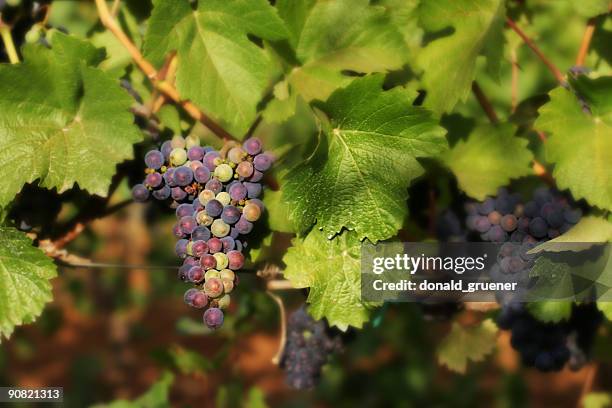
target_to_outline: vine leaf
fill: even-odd
[[[21,232],[13,228],[5,227],[0,227],[0,342],[3,338],[8,338],[12,333],[15,327],[35,320],[41,313],[46,303],[52,300],[52,288],[50,280],[57,276],[56,265],[40,250],[32,246],[32,242]]]
[[[410,56],[401,33],[392,21],[385,7],[370,5],[368,0],[278,0],[277,5],[280,15],[286,23],[290,31],[289,41],[294,53],[294,63],[286,78],[289,94],[288,98],[277,95],[270,108],[277,116],[284,120],[295,112],[296,95],[300,95],[307,103],[314,99],[325,100],[337,89],[348,85],[356,76],[344,75],[345,71],[364,73],[383,72],[399,69],[404,65]],[[282,103],[283,118],[277,114]]]
[[[304,239],[296,238],[282,260],[286,265],[284,276],[297,288],[310,288],[308,299],[310,304],[309,311],[315,319],[326,318],[330,326],[334,325],[345,331],[350,325],[359,328],[369,319],[368,307],[377,304],[371,303],[366,305],[361,300],[361,243],[357,236],[354,232],[346,231],[332,240],[328,240],[324,234],[314,229]]]
[[[401,227],[407,212],[407,188],[411,181],[424,172],[416,158],[435,156],[447,148],[445,132],[427,110],[413,106],[407,92],[398,88],[387,91],[382,91],[383,75],[372,75],[353,81],[348,87],[336,91],[321,108],[332,118],[328,128],[321,135],[317,149],[309,159],[288,173],[284,190],[284,199],[290,204],[291,216],[299,230],[306,231],[316,222],[318,227],[330,237],[340,232],[343,227],[356,231],[360,240],[367,236],[372,242],[392,237]]]
[[[164,372],[159,380],[151,386],[149,390],[147,391],[137,399],[132,401],[123,400],[119,400],[106,404],[96,404],[91,408],[141,408],[158,407],[160,408],[171,407],[169,398],[170,390],[174,382],[174,376],[170,371]]]
[[[487,195],[495,195],[498,188],[508,184],[510,180],[531,174],[530,164],[533,159],[533,155],[527,146],[528,140],[514,136],[515,128],[508,124],[497,125],[482,125],[476,128],[465,141],[461,140],[456,143],[444,157],[444,162],[453,172],[458,180],[459,186],[468,195],[482,201]]]
[[[476,362],[483,361],[485,357],[493,351],[496,343],[497,327],[492,319],[487,319],[478,325],[473,327],[465,327],[456,322],[453,323],[451,331],[441,343],[438,350],[438,359],[439,363],[445,365],[451,370],[461,373],[465,373],[469,361]]]
[[[580,15],[588,18],[607,13],[609,10],[610,4],[609,0],[586,0],[579,2],[571,2],[572,6],[576,11]]]
[[[265,0],[199,0],[194,10],[189,0],[156,0],[145,38],[145,56],[158,66],[162,64],[166,55],[173,50],[177,50],[178,68],[176,76],[177,88],[184,99],[189,99],[218,120],[229,131],[239,135],[244,134],[256,117],[256,107],[277,71],[272,59],[265,51],[249,39],[249,33],[261,39],[274,41],[286,38],[288,34],[286,27],[272,6]]]
[[[557,88],[550,92],[550,101],[539,109],[539,116],[534,125],[538,130],[546,132],[550,135],[545,147],[547,160],[555,164],[553,175],[560,189],[569,189],[575,199],[584,198],[592,204],[603,209],[612,209],[612,162],[609,157],[612,147],[612,77],[602,77],[595,79],[581,77],[571,83],[589,107],[591,113],[583,111],[580,102],[574,93],[564,88]]]
[[[0,206],[6,205],[21,189],[24,184],[39,179],[42,187],[55,188],[60,192],[70,189],[76,182],[82,188],[94,194],[105,196],[118,163],[133,157],[133,144],[141,140],[142,135],[133,124],[133,117],[129,111],[131,100],[114,79],[93,66],[102,60],[103,53],[86,43],[58,32],[53,35],[52,50],[39,45],[28,45],[23,49],[24,63],[17,65],[0,65],[0,165]]]
[[[532,315],[537,319],[543,322],[553,323],[557,323],[563,320],[567,320],[571,317],[572,307],[572,302],[552,301],[542,301],[540,302],[527,303],[527,307],[531,315]]]
[[[458,101],[466,99],[470,92],[472,82],[475,76],[476,62],[479,55],[486,56],[488,70],[496,79],[499,75],[500,63],[503,53],[504,38],[503,33],[505,12],[504,1],[500,0],[439,0],[439,1],[421,1],[419,8],[420,24],[429,33],[443,34],[450,29],[451,33],[432,41],[419,53],[418,64],[424,71],[422,82],[427,92],[426,105],[439,113],[451,111]]]

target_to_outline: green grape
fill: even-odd
[[[201,191],[198,197],[198,199],[202,205],[206,205],[209,201],[215,198],[215,194],[213,191],[205,189]]]
[[[219,192],[215,198],[225,206],[229,205],[231,201],[231,198],[229,193],[227,192]]]
[[[188,149],[195,146],[200,146],[200,140],[198,136],[194,135],[188,135],[185,139],[185,145],[186,149]]]
[[[223,280],[229,280],[233,281],[235,278],[235,272],[230,269],[224,269],[220,271],[220,278]]]
[[[221,275],[219,271],[215,269],[211,269],[207,271],[206,270],[204,277],[205,280],[207,280],[215,278],[220,279],[221,277]]]
[[[233,175],[233,171],[232,167],[227,164],[221,164],[216,167],[214,171],[214,175],[222,182],[227,182],[232,179]]]
[[[222,281],[224,288],[225,293],[229,293],[233,290],[234,286],[234,280],[222,279]]]
[[[228,267],[229,262],[228,258],[226,254],[221,252],[217,252],[213,256],[217,262],[216,270],[222,270]]]
[[[229,295],[227,294],[226,294],[217,300],[218,306],[221,309],[226,309],[230,306],[230,302],[231,300]]]
[[[170,163],[175,166],[180,166],[184,164],[187,160],[187,152],[182,148],[176,148],[171,151],[170,156]]]
[[[179,148],[183,149],[186,147],[186,143],[185,139],[182,136],[178,135],[174,135],[171,141],[171,145],[173,149]]]
[[[213,235],[220,238],[228,235],[230,231],[230,226],[221,219],[218,219],[214,220],[211,227],[211,231]]]
[[[200,225],[209,226],[214,223],[213,222],[213,218],[208,215],[205,211],[199,211],[196,217],[196,220]]]

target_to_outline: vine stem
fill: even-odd
[[[11,64],[18,64],[20,61],[18,54],[15,47],[11,32],[11,28],[7,25],[0,21],[0,35],[5,46],[5,48]]]
[[[95,0],[96,6],[102,23],[119,41],[130,54],[137,66],[142,70],[152,83],[154,87],[180,106],[193,118],[201,122],[220,138],[231,140],[238,140],[199,109],[196,105],[189,101],[181,98],[179,92],[169,83],[163,80],[158,80],[158,73],[154,66],[146,59],[123,31],[113,16],[107,5],[105,0]]]
[[[588,22],[585,31],[583,35],[578,54],[577,55],[575,65],[577,66],[581,66],[584,64],[590,45],[595,29],[596,18],[592,18],[588,20]]]
[[[512,49],[511,54],[511,71],[512,75],[511,84],[511,111],[513,114],[516,110],[518,103],[518,98],[519,76],[519,70],[518,59],[516,49]]]
[[[280,337],[278,350],[275,354],[272,359],[272,364],[278,365],[280,362],[284,353],[284,351],[287,339],[287,323],[286,312],[284,304],[281,297],[268,290],[266,293],[272,298],[279,307],[280,319]]]
[[[548,59],[537,46],[534,41],[527,36],[517,25],[510,17],[506,17],[506,22],[508,26],[518,34],[525,43],[536,55],[546,66],[549,70],[555,77],[558,82],[562,85],[566,84],[565,78],[561,71]]]

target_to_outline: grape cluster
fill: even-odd
[[[323,321],[315,321],[308,313],[303,305],[289,316],[287,328],[287,339],[281,365],[286,374],[286,381],[289,386],[298,389],[307,389],[312,388],[318,383],[322,368],[327,362],[330,354],[341,349],[342,345],[340,337],[331,335]]]
[[[496,198],[487,198],[483,203],[468,203],[466,209],[468,213],[467,222],[468,229],[479,233],[482,240],[499,243],[506,242],[520,242],[535,243],[555,238],[568,230],[580,220],[582,214],[580,210],[571,208],[570,203],[566,198],[557,192],[546,188],[539,188],[534,193],[532,201],[522,204],[520,195],[508,193],[506,189],[500,189]]]
[[[175,136],[171,141],[164,142],[159,150],[151,150],[145,155],[146,175],[144,182],[133,187],[132,192],[135,201],[145,201],[151,196],[156,199],[170,202],[175,211],[177,221],[173,228],[173,233],[178,239],[175,246],[176,255],[184,261],[178,272],[179,278],[195,286],[185,293],[184,299],[187,304],[198,309],[205,309],[204,322],[211,330],[222,326],[224,318],[223,310],[230,305],[230,294],[238,282],[235,272],[241,269],[245,263],[244,251],[247,245],[244,238],[253,230],[253,225],[262,215],[265,206],[261,200],[263,173],[272,166],[272,156],[263,152],[260,139],[250,138],[241,145],[229,142],[219,151],[209,147],[201,147],[196,141]]]
[[[530,314],[521,303],[512,303],[503,309],[497,319],[497,323],[500,328],[512,331],[511,344],[520,354],[524,364],[528,366],[532,366],[542,371],[559,371],[569,362],[571,369],[577,369],[584,365],[590,353],[596,333],[603,319],[603,315],[593,303],[574,305],[570,319],[559,323],[547,323],[539,321]]]

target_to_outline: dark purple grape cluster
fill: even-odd
[[[570,368],[575,369],[582,367],[587,360],[591,350],[596,333],[603,319],[603,315],[597,308],[595,304],[587,303],[578,305],[574,303],[570,319],[559,323],[547,323],[539,321],[530,314],[521,303],[512,303],[503,309],[497,319],[498,326],[502,329],[511,331],[511,345],[520,353],[523,363],[528,366],[532,366],[542,371],[559,371],[569,362]]]
[[[250,138],[241,145],[229,141],[220,152],[210,147],[201,147],[197,144],[176,136],[171,140],[163,143],[160,150],[151,150],[145,155],[146,175],[144,182],[135,186],[132,191],[135,201],[146,201],[150,195],[159,200],[170,200],[175,210],[177,221],[173,228],[173,233],[178,239],[175,246],[175,253],[184,261],[178,272],[180,279],[195,285],[185,293],[185,302],[194,308],[205,309],[204,322],[211,330],[222,326],[224,317],[222,309],[226,309],[230,303],[230,294],[238,282],[235,272],[243,267],[245,260],[244,251],[247,245],[245,239],[264,212],[264,206],[261,200],[263,173],[272,166],[272,156],[263,152],[260,139]]]
[[[339,336],[333,336],[329,332],[325,322],[315,320],[307,313],[306,308],[302,306],[291,314],[288,320],[287,331],[287,338],[281,364],[281,368],[285,371],[287,385],[297,389],[306,389],[313,388],[318,382],[320,378],[322,367],[326,364],[331,353],[338,351],[343,347]]]
[[[500,189],[496,198],[488,198],[482,203],[468,203],[466,209],[468,213],[467,222],[468,229],[479,233],[482,240],[501,243],[506,241],[536,243],[555,238],[568,230],[580,220],[582,214],[580,210],[572,208],[567,198],[555,191],[545,188],[539,188],[534,193],[532,201],[522,204],[520,195],[508,193],[506,189]]]

